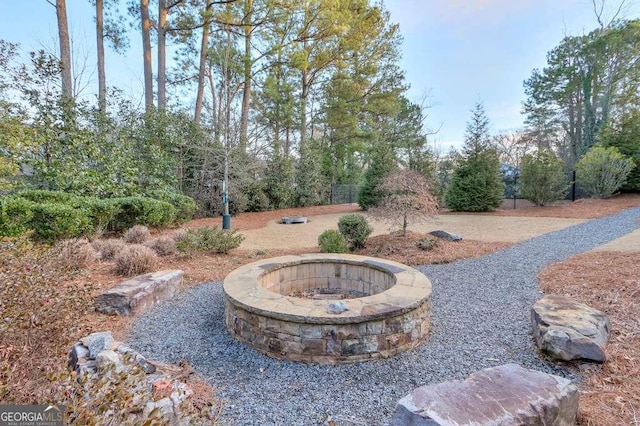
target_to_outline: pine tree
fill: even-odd
[[[385,177],[396,168],[396,161],[394,153],[390,146],[383,144],[376,151],[372,159],[372,163],[366,171],[364,177],[364,183],[358,195],[358,203],[363,210],[377,206],[381,201],[385,194],[379,187],[382,183]]]
[[[462,156],[459,164],[454,173],[445,198],[446,205],[453,211],[468,211],[473,212],[490,211],[500,206],[504,195],[504,186],[500,174],[500,165],[498,152],[491,144],[488,130],[489,124],[482,102],[477,102],[472,112],[472,117],[467,126]]]

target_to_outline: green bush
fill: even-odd
[[[246,212],[257,212],[269,210],[269,199],[265,192],[265,186],[263,182],[259,181],[252,181],[245,184],[242,191],[245,195],[247,201],[246,204]]]
[[[30,189],[32,190],[24,190],[16,193],[15,196],[36,203],[53,203],[66,205],[77,209],[81,209],[85,210],[92,225],[87,232],[89,234],[96,233],[101,234],[115,217],[119,210],[119,206],[110,199],[102,199],[95,197],[88,197],[78,196],[67,192],[42,190]]]
[[[365,217],[359,214],[349,214],[340,218],[338,223],[339,233],[343,236],[351,251],[364,247],[367,238],[372,233],[373,229],[368,223]]]
[[[79,203],[79,197],[73,194],[61,191],[56,191],[33,189],[18,191],[14,195],[27,200],[37,203],[60,203],[70,205]]]
[[[34,203],[31,208],[32,216],[28,226],[34,231],[34,237],[38,240],[49,243],[62,239],[81,236],[91,232],[90,220],[86,210],[75,208],[66,204],[56,203]]]
[[[609,124],[600,130],[600,140],[603,147],[616,147],[622,155],[629,157],[634,160],[635,166],[620,189],[624,191],[640,191],[640,109],[634,109],[625,113],[615,122]]]
[[[216,226],[212,227],[204,227],[196,229],[188,229],[183,237],[177,244],[177,250],[183,254],[190,255],[199,252],[227,253],[231,250],[239,247],[242,242],[245,238],[244,235],[240,234],[235,230],[222,230]]]
[[[345,239],[341,233],[335,230],[327,230],[319,235],[318,239],[318,243],[321,252],[326,253],[346,253],[348,249]]]
[[[29,224],[33,216],[32,208],[36,205],[33,202],[16,196],[5,196],[0,199],[0,236],[13,237],[17,237],[24,234],[30,230]]]
[[[445,202],[448,208],[454,211],[482,212],[493,210],[501,205],[504,193],[504,186],[500,174],[499,160],[497,154],[494,150],[488,149],[470,155],[462,159],[460,165],[455,170],[445,196]]]
[[[167,202],[144,197],[123,197],[111,199],[114,204],[118,207],[118,212],[109,227],[114,231],[122,231],[130,228],[137,224],[154,227],[165,227],[176,221],[177,211],[174,206]]]
[[[76,206],[86,210],[92,226],[92,233],[100,235],[106,230],[109,224],[113,222],[120,211],[120,205],[113,199],[101,199],[93,197],[78,197],[80,203]]]
[[[624,156],[614,147],[605,148],[597,146],[590,149],[576,165],[576,177],[577,183],[584,187],[593,198],[607,198],[614,194],[624,183],[626,179],[634,168],[635,164],[633,160]]]
[[[523,198],[528,200],[539,206],[543,206],[549,203],[563,198],[568,187],[568,183],[564,171],[564,163],[556,154],[549,150],[539,150],[535,155],[529,154],[523,156],[520,177],[520,182],[522,186],[520,194]]]
[[[192,219],[197,209],[197,206],[194,200],[190,197],[179,193],[162,190],[155,190],[147,193],[148,197],[167,202],[173,205],[177,209],[176,220],[179,223],[184,223]]]

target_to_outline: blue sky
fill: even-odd
[[[518,129],[523,124],[519,106],[524,98],[522,83],[530,74],[534,67],[544,67],[546,53],[560,42],[564,35],[576,35],[588,32],[597,26],[591,0],[384,0],[393,21],[399,23],[404,38],[402,67],[411,86],[409,97],[414,101],[426,100],[432,106],[428,111],[427,126],[440,131],[431,138],[446,150],[449,145],[460,146],[471,108],[478,99],[483,100],[493,132]],[[24,51],[43,48],[54,50],[57,44],[56,10],[44,0],[0,0],[0,39],[21,43]],[[66,0],[78,70],[86,61],[86,73],[90,82],[89,91],[95,87],[95,37],[93,27],[93,9],[88,0]],[[131,49],[123,56],[107,51],[107,76],[109,84],[118,86],[127,93],[141,93],[142,84],[139,33],[131,34]],[[629,19],[640,17],[640,5],[626,0],[630,4],[624,15]],[[619,0],[606,0],[610,8],[617,7]]]
[[[519,129],[524,120],[520,113],[520,105],[524,98],[523,81],[529,77],[533,68],[541,68],[545,66],[547,52],[557,45],[565,35],[580,35],[598,27],[590,0],[385,0],[393,21],[398,22],[404,37],[402,66],[411,85],[410,98],[415,101],[427,94],[432,108],[428,110],[427,124],[440,132],[432,137],[446,149],[450,145],[459,146],[463,140],[466,123],[470,116],[470,110],[478,99],[483,100],[493,132]],[[624,11],[627,19],[640,17],[638,5],[627,1],[631,5]],[[619,4],[619,0],[608,0],[606,16],[610,16]]]

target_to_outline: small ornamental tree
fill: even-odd
[[[544,206],[550,202],[562,199],[568,186],[567,179],[565,175],[563,162],[556,154],[549,150],[540,150],[534,154],[526,154],[522,159],[520,178],[520,182],[522,186],[521,193],[522,197],[530,201],[539,206]]]
[[[433,217],[437,213],[438,203],[433,186],[427,181],[423,175],[417,172],[408,170],[399,170],[388,175],[383,181],[379,188],[385,195],[378,206],[370,211],[372,216],[383,221],[400,226],[405,237],[409,223],[415,223],[425,221]]]
[[[599,146],[595,146],[588,151],[584,156],[576,165],[576,176],[577,182],[585,188],[593,198],[607,198],[614,194],[624,183],[626,179],[634,168],[635,164],[633,160],[624,156],[614,147],[604,148]]]

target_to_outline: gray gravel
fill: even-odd
[[[130,338],[130,345],[150,358],[173,363],[185,359],[217,389],[217,396],[227,403],[221,418],[224,425],[314,425],[324,423],[329,417],[341,425],[367,425],[386,424],[392,416],[397,400],[417,386],[462,378],[477,370],[506,363],[511,363],[575,379],[571,372],[540,359],[530,338],[530,307],[540,294],[537,288],[537,273],[547,264],[560,261],[632,232],[638,225],[640,207],[610,217],[594,220],[535,238],[482,258],[446,264],[419,267],[433,282],[432,330],[428,341],[412,351],[390,359],[343,366],[319,366],[272,360],[232,339],[225,330],[222,286],[220,282],[205,283],[183,293],[136,320]]]

